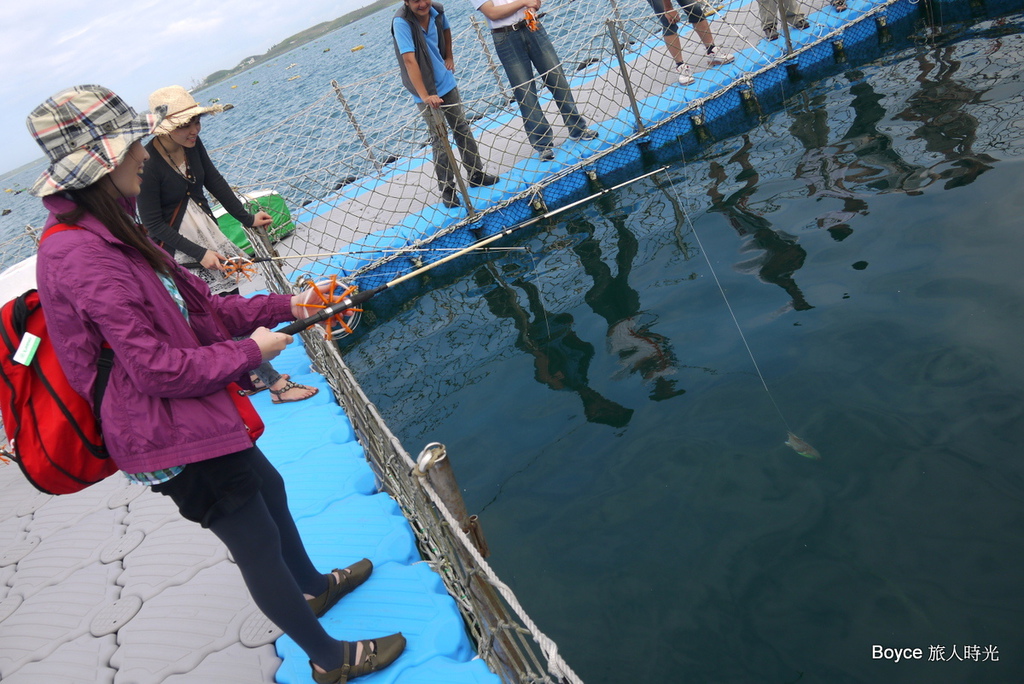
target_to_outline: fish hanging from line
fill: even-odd
[[[787,432],[788,438],[784,444],[792,449],[800,455],[813,460],[821,460],[820,453],[810,444],[791,432]]]

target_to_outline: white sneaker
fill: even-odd
[[[715,47],[712,52],[707,55],[709,66],[718,66],[728,64],[734,61],[734,54],[724,51],[717,47]]]
[[[678,82],[682,85],[689,85],[695,82],[695,80],[692,74],[692,68],[685,64],[680,64],[675,67],[675,69],[678,74]]]

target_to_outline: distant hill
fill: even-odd
[[[397,5],[396,0],[378,0],[371,4],[348,13],[334,20],[321,23],[292,36],[273,46],[264,54],[245,58],[235,67],[231,69],[216,71],[207,76],[202,82],[192,89],[196,89],[213,85],[287,52],[387,7]]]

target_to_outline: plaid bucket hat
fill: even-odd
[[[224,110],[223,105],[201,106],[185,88],[177,85],[162,88],[152,93],[149,97],[149,107],[154,111],[161,107],[166,107],[166,116],[153,132],[158,135],[170,133],[178,127],[186,124],[195,117],[210,113],[218,113]]]
[[[49,167],[29,190],[34,196],[43,197],[65,190],[87,187],[109,173],[124,160],[130,145],[152,133],[163,117],[163,112],[138,114],[124,101],[108,89],[95,85],[82,85],[65,89],[50,97],[30,113],[26,122],[30,133],[51,161]]]

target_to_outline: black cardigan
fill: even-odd
[[[146,145],[149,156],[144,168],[142,187],[137,202],[141,219],[152,239],[161,243],[170,254],[180,250],[197,261],[202,261],[206,249],[182,237],[179,232],[185,209],[184,205],[171,225],[171,217],[184,198],[190,197],[213,219],[213,212],[203,191],[204,187],[220,202],[230,215],[247,227],[253,224],[255,217],[246,210],[226,181],[213,164],[199,138],[193,148],[183,148],[193,180],[190,184],[160,155],[155,138]]]

